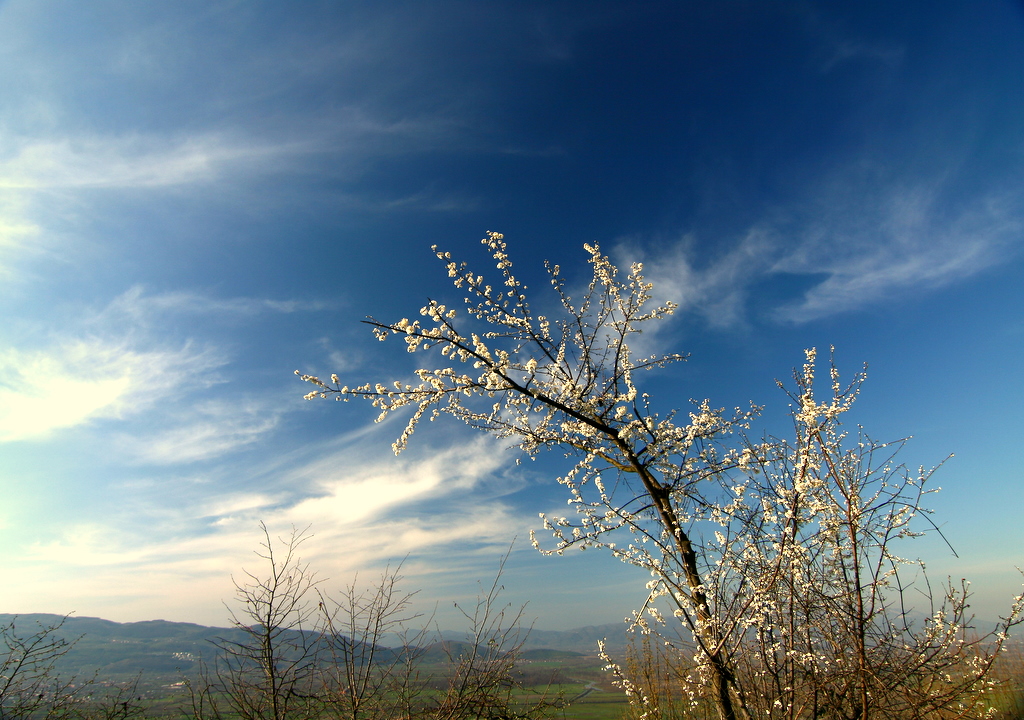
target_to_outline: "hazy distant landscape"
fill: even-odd
[[[201,662],[212,663],[218,653],[213,641],[245,641],[244,633],[237,629],[161,620],[121,623],[90,617],[66,617],[42,613],[17,615],[0,613],[0,626],[15,622],[21,635],[64,622],[56,634],[74,644],[56,663],[54,671],[64,678],[95,679],[100,687],[137,681],[137,696],[150,716],[181,714],[178,709],[187,701],[186,679],[196,679]],[[525,690],[561,694],[569,704],[564,717],[584,719],[618,717],[626,706],[625,695],[611,684],[611,676],[603,671],[604,662],[595,654],[598,640],[606,639],[609,650],[622,651],[627,643],[624,623],[577,628],[567,631],[531,630],[517,661],[517,678]],[[422,672],[444,675],[453,646],[456,654],[465,640],[465,632],[443,631],[420,656]]]
[[[161,620],[121,623],[96,618],[71,616],[67,618],[58,634],[75,643],[73,648],[59,660],[57,668],[62,674],[91,675],[122,681],[141,673],[161,681],[174,681],[192,672],[200,658],[211,662],[217,650],[211,642],[218,639],[243,640],[242,633],[236,629]],[[621,650],[626,644],[625,624],[615,624],[578,628],[566,631],[531,630],[524,645],[523,659],[534,661],[596,656],[597,642],[605,638],[610,649]],[[16,620],[20,631],[27,632],[61,622],[62,616],[51,614],[0,614],[0,626]],[[442,631],[443,639],[450,642],[464,641],[466,634],[455,631]]]

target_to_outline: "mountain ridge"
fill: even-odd
[[[218,652],[214,641],[243,642],[249,637],[240,629],[158,619],[123,623],[95,617],[42,613],[0,614],[0,627],[15,623],[15,633],[23,637],[51,628],[54,635],[74,644],[56,664],[57,673],[78,676],[97,675],[107,677],[132,676],[142,672],[148,675],[179,677],[196,671],[203,660],[211,660]],[[527,652],[534,651],[567,652],[596,655],[598,640],[606,639],[610,650],[622,649],[627,641],[625,625],[617,623],[598,626],[586,626],[565,631],[517,629],[526,639],[522,649]],[[468,640],[467,632],[441,631],[428,642],[463,643]]]

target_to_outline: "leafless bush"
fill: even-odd
[[[246,572],[244,581],[235,583],[240,610],[232,614],[235,637],[217,640],[214,665],[202,665],[199,677],[188,681],[190,704],[187,714],[194,720],[217,720],[239,717],[245,720],[390,720],[398,718],[428,720],[457,720],[535,718],[560,705],[556,698],[540,697],[525,703],[519,696],[515,665],[527,633],[520,627],[523,613],[499,604],[501,566],[493,584],[464,615],[471,627],[465,643],[448,644],[447,667],[433,675],[425,672],[420,661],[432,637],[411,606],[415,594],[401,590],[401,567],[386,568],[375,585],[363,589],[354,581],[335,596],[323,591],[314,574],[297,554],[307,535],[299,530],[275,542],[265,526],[261,526],[264,538],[258,555],[264,562],[266,573]]]
[[[522,686],[516,671],[516,664],[528,635],[528,629],[524,628],[523,609],[500,603],[501,577],[507,555],[502,560],[493,582],[486,590],[481,592],[472,606],[459,608],[470,628],[464,642],[456,644],[448,643],[445,648],[450,667],[444,687],[427,708],[426,716],[434,720],[475,720],[480,717],[492,720],[507,720],[543,717],[562,707],[562,698],[556,693],[544,693],[535,700],[519,700],[514,693]]]
[[[58,661],[71,650],[77,640],[65,640],[61,631],[66,618],[50,625],[39,624],[26,632],[20,626],[17,617],[0,629],[0,682],[0,720],[59,720],[73,716],[79,703],[80,684],[73,678],[61,678],[55,668]]]
[[[198,679],[189,683],[192,715],[198,720],[236,716],[246,720],[307,720],[318,716],[320,709],[317,684],[318,634],[316,630],[317,609],[310,604],[310,593],[317,584],[314,574],[297,554],[307,538],[306,532],[292,528],[291,535],[276,542],[265,525],[261,524],[263,539],[256,554],[264,562],[265,574],[243,570],[244,579],[235,581],[237,610],[229,608],[233,636],[215,641],[217,655],[212,666],[202,665]]]
[[[321,658],[318,682],[326,711],[331,717],[349,720],[379,720],[416,715],[425,687],[417,665],[427,631],[412,629],[410,624],[420,618],[412,609],[413,594],[400,590],[400,566],[395,569],[387,567],[373,588],[361,589],[354,580],[335,599],[320,593],[319,608],[324,654]],[[384,642],[398,638],[399,648],[385,647]]]
[[[83,718],[89,720],[138,720],[147,716],[148,712],[147,704],[139,693],[139,686],[141,674],[129,681],[110,685],[98,693],[94,693],[87,698],[86,702],[79,706],[79,714]]]

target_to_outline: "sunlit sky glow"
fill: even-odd
[[[933,535],[905,553],[925,556],[934,580],[971,578],[979,617],[994,618],[1019,586],[1024,532],[1021,359],[1024,347],[1024,8],[1011,0],[969,2],[308,2],[55,3],[48,0],[0,2],[0,515],[2,612],[74,612],[121,621],[159,618],[223,625],[232,573],[254,568],[260,520],[277,533],[311,525],[305,557],[335,587],[404,559],[408,586],[446,623],[451,602],[472,595],[516,536],[504,581],[510,601],[526,602],[539,627],[556,629],[620,620],[642,597],[644,576],[594,551],[547,559],[528,546],[540,511],[565,512],[556,478],[567,465],[556,453],[517,467],[515,452],[448,422],[426,425],[398,459],[389,451],[402,419],[374,425],[372,408],[302,400],[307,389],[291,371],[341,375],[344,382],[408,378],[417,358],[374,340],[359,319],[413,316],[428,297],[459,300],[429,249],[435,243],[487,271],[479,240],[488,229],[504,232],[519,274],[542,293],[544,259],[560,264],[572,283],[586,278],[584,242],[597,242],[618,261],[644,260],[658,299],[678,301],[681,312],[641,342],[645,350],[692,353],[689,362],[648,379],[661,409],[708,397],[715,406],[766,405],[759,431],[786,428],[786,398],[774,385],[802,361],[802,348],[835,346],[839,367],[850,376],[867,361],[870,375],[854,419],[880,440],[914,435],[904,458],[911,467],[953,457],[936,475],[935,517],[959,558]]]

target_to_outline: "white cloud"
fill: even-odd
[[[855,214],[856,208],[848,208],[851,214],[828,217],[808,229],[796,247],[778,257],[770,270],[795,273],[826,273],[829,277],[806,292],[800,300],[778,309],[777,318],[795,323],[863,307],[909,290],[925,290],[958,282],[995,264],[1009,253],[1017,252],[1024,223],[1015,198],[991,196],[977,200],[951,216],[941,208],[943,197],[940,188],[919,187],[902,191],[893,190],[883,199]]]
[[[41,250],[40,245],[41,227],[28,218],[24,200],[11,193],[7,193],[0,200],[0,273],[7,281],[13,274],[5,262],[10,256],[21,255],[28,253],[38,254]]]
[[[116,619],[187,618],[220,623],[224,612],[220,601],[232,595],[230,576],[244,569],[258,570],[260,562],[253,554],[259,541],[257,522],[263,520],[275,536],[288,533],[291,527],[311,527],[312,539],[304,546],[303,556],[322,577],[333,579],[335,587],[358,572],[370,574],[387,563],[410,557],[406,570],[424,586],[431,585],[431,572],[451,569],[454,553],[466,572],[465,582],[489,575],[496,555],[529,520],[516,514],[497,497],[487,478],[506,460],[493,442],[481,437],[458,447],[414,459],[393,458],[361,463],[357,447],[340,448],[298,468],[285,476],[283,486],[297,484],[312,487],[313,495],[288,501],[285,493],[250,490],[199,500],[200,506],[163,508],[151,518],[135,517],[134,523],[89,521],[64,527],[56,537],[26,546],[0,560],[0,569],[17,587],[7,597],[8,605],[58,612],[99,608]],[[127,573],[133,582],[123,583]]]
[[[115,432],[112,444],[128,462],[159,464],[185,463],[208,459],[253,443],[276,427],[280,416],[281,398],[242,396],[226,401],[210,399],[180,407],[173,403],[183,392],[223,382],[215,371],[229,362],[227,355],[215,346],[187,339],[169,340],[166,329],[191,316],[202,315],[230,318],[321,310],[326,303],[254,298],[218,298],[194,292],[146,294],[141,287],[134,287],[99,309],[85,309],[73,316],[62,315],[45,345],[30,346],[26,339],[38,334],[38,329],[6,340],[8,347],[0,347],[0,442],[47,438],[54,431],[82,425],[96,419],[134,416],[160,402],[159,430],[149,424]]]
[[[398,211],[418,211],[423,210],[440,213],[462,213],[477,212],[481,210],[483,204],[480,198],[464,194],[439,192],[429,185],[419,191],[402,197],[387,199],[360,198],[355,196],[351,198],[352,204],[368,210],[388,213]]]
[[[945,182],[920,183],[897,187],[890,183],[872,189],[841,173],[810,199],[753,226],[732,248],[704,262],[698,262],[698,240],[691,235],[674,244],[668,252],[647,260],[647,275],[655,284],[656,301],[677,301],[683,310],[702,314],[713,327],[732,327],[748,322],[750,291],[759,283],[771,282],[784,274],[816,281],[798,297],[774,308],[758,307],[779,322],[801,323],[836,314],[852,311],[914,291],[924,291],[952,284],[985,270],[1021,249],[1024,212],[1017,195],[1007,192],[951,201]],[[626,243],[619,251],[626,258],[642,256]]]
[[[252,316],[268,312],[287,314],[299,312],[310,312],[332,309],[332,304],[320,301],[280,300],[246,297],[220,298],[194,291],[175,291],[153,294],[140,285],[136,285],[118,296],[95,317],[98,322],[108,322],[115,317],[126,318],[138,326],[149,326],[167,315],[179,316],[187,315]]]
[[[25,238],[38,236],[40,230],[39,226],[24,220],[20,213],[4,209],[0,214],[0,249],[4,249],[23,246]],[[10,205],[9,200],[5,205]]]
[[[268,403],[250,400],[208,401],[189,407],[183,416],[173,417],[169,426],[157,431],[133,435],[120,434],[114,444],[129,462],[164,465],[189,463],[213,458],[255,443],[279,424],[280,412],[272,409]]]
[[[703,315],[713,327],[729,327],[745,322],[745,308],[749,287],[765,269],[777,247],[771,233],[761,228],[753,228],[734,248],[705,265],[699,267],[693,258],[697,240],[692,236],[685,237],[665,255],[660,255],[646,264],[645,269],[648,279],[654,283],[655,302],[662,303],[669,301],[678,303],[680,312],[695,312]]]
[[[289,484],[300,482],[313,488],[313,495],[288,510],[288,519],[295,523],[312,523],[318,526],[330,526],[355,522],[371,518],[389,507],[408,503],[415,499],[458,490],[469,490],[483,477],[503,466],[506,458],[494,442],[483,438],[431,454],[426,458],[415,460],[397,458],[353,468],[354,447],[349,447],[333,452],[289,473]]]
[[[6,349],[0,352],[0,443],[45,437],[55,430],[73,427],[99,417],[120,417],[153,403],[191,378],[201,377],[223,362],[217,354],[188,344],[177,350],[136,350],[122,342],[108,342],[94,338],[63,341],[45,349],[33,350]]]
[[[0,152],[5,158],[0,175],[0,187],[10,189],[77,188],[121,188],[158,187],[207,182],[217,179],[228,165],[264,160],[300,150],[299,144],[290,143],[277,145],[258,142],[254,138],[234,139],[224,134],[208,133],[182,138],[137,135],[84,137],[23,140],[14,147],[3,148]]]
[[[231,359],[214,344],[200,343],[186,337],[170,338],[167,330],[194,315],[210,315],[222,318],[252,317],[262,313],[288,313],[326,308],[325,303],[253,298],[218,298],[191,292],[148,294],[136,286],[99,309],[86,308],[74,314],[64,313],[54,320],[46,343],[31,343],[39,334],[39,322],[20,321],[20,330],[12,326],[10,337],[0,337],[0,442],[48,438],[54,431],[79,426],[97,419],[135,416],[159,403],[161,411],[141,425],[123,426],[112,434],[113,445],[128,462],[166,464],[205,460],[253,443],[277,426],[280,415],[281,397],[235,396],[229,402],[210,399],[180,407],[175,401],[191,390],[224,382],[216,371]]]

